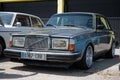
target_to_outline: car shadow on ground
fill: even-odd
[[[1,57],[0,58],[0,63],[4,62],[9,61],[9,59],[3,56]]]
[[[8,61],[8,59],[6,60],[5,57],[2,57],[0,56],[0,63],[5,62],[5,61]],[[5,71],[5,69],[2,68],[0,68],[0,73],[1,71]],[[1,74],[1,73],[0,74]]]
[[[0,69],[0,79],[7,79],[5,78],[10,79],[14,79],[26,77],[32,76],[38,74],[35,72],[28,75],[26,75],[22,74],[24,75],[20,74],[10,73],[6,73],[5,70],[7,70],[3,67],[1,68]],[[5,57],[1,57],[0,59],[0,63],[3,63],[9,61],[9,59]],[[1,64],[1,66],[2,66],[2,65]],[[21,67],[21,69],[22,69],[22,68]]]
[[[12,79],[16,78],[14,79],[20,78],[32,76],[38,74],[36,73],[35,73],[27,75],[14,74],[9,73],[11,74],[9,74],[4,72],[0,72],[0,79]]]
[[[38,74],[40,73],[47,74],[59,75],[70,76],[76,76],[77,77],[82,76],[86,76],[99,72],[111,67],[112,66],[116,65],[116,64],[120,63],[120,60],[116,57],[112,59],[107,59],[101,58],[95,61],[91,69],[87,70],[82,70],[75,67],[72,67],[68,69],[51,67],[45,67],[31,66],[20,66],[12,67],[12,69],[26,71],[39,73]]]

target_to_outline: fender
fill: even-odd
[[[82,43],[81,47],[82,45],[81,50],[81,52],[82,58],[84,54],[87,46],[90,45],[93,47],[93,52],[94,50],[94,42],[93,44],[92,40],[86,40],[83,42]]]

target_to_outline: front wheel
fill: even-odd
[[[84,53],[83,57],[81,61],[77,62],[77,66],[81,68],[82,69],[88,69],[92,66],[93,62],[93,52],[94,54],[93,47],[90,45],[88,45]]]
[[[4,55],[3,54],[3,47],[1,43],[0,44],[0,56]]]

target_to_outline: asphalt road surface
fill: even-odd
[[[73,67],[69,68],[71,69],[57,68],[44,67],[28,66],[24,65],[21,63],[15,63],[8,60],[10,59],[6,58],[0,58],[0,80],[120,80],[120,72],[118,67],[120,63],[120,59],[117,58],[119,57],[116,57],[112,59],[106,59],[102,58],[95,61],[91,69],[87,70],[81,70],[77,68]]]

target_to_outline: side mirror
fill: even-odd
[[[22,26],[21,22],[17,22],[13,25],[16,26]]]
[[[97,29],[101,29],[99,30],[104,29],[104,25],[97,25]]]

